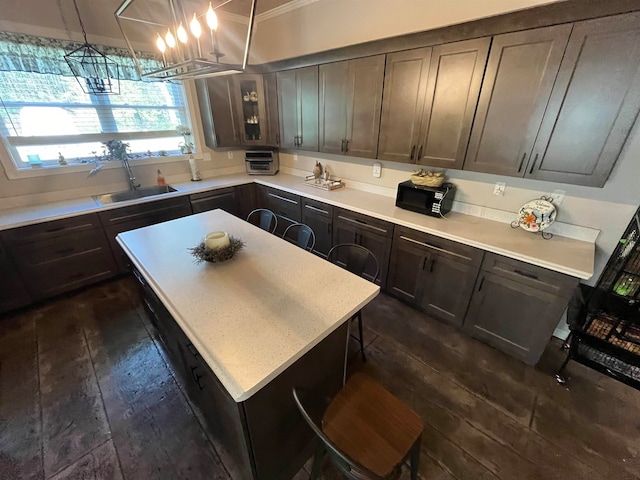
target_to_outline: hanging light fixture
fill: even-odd
[[[84,26],[79,11],[76,0],[72,0],[78,17],[84,40],[83,45],[64,56],[66,62],[69,66],[73,74],[85,93],[92,94],[120,94],[119,73],[119,69],[118,64],[110,59],[88,43]]]
[[[243,72],[247,65],[255,15],[256,0],[219,0],[212,3],[207,0],[124,0],[114,15],[139,71],[141,76],[165,80],[178,79],[192,79]],[[162,67],[147,68],[135,51],[145,47],[134,49],[134,45],[151,46],[162,60]]]

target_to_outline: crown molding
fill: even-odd
[[[293,0],[289,2],[273,9],[267,11],[256,16],[256,22],[259,23],[267,20],[287,13],[309,5],[315,3],[320,0]]]

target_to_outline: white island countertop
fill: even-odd
[[[157,200],[254,182],[283,190],[411,228],[549,269],[583,279],[589,279],[594,275],[595,255],[595,242],[578,240],[557,235],[549,240],[543,240],[540,235],[530,233],[520,228],[512,229],[508,224],[480,217],[450,211],[445,218],[436,218],[395,207],[395,198],[350,188],[344,188],[332,191],[325,191],[305,185],[301,177],[280,173],[274,176],[249,176],[244,173],[211,178],[202,181],[171,184],[179,190],[174,193],[100,206],[91,198],[79,199],[25,207],[0,210],[0,230],[87,213],[123,207],[133,204],[151,202]]]
[[[379,293],[380,287],[221,210],[214,210],[119,234],[118,241],[137,268],[234,400],[238,402],[246,400],[276,377],[346,321]],[[217,264],[204,263],[196,264],[187,249],[199,243],[209,231],[225,231],[245,242],[245,247],[230,261]]]

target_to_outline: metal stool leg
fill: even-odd
[[[366,362],[366,358],[364,350],[364,341],[363,332],[362,319],[361,312],[360,310],[357,314],[358,319],[359,337],[360,346],[362,358],[364,362]]]
[[[321,442],[319,442],[315,453],[310,476],[310,479],[313,480],[318,479],[321,472],[322,463],[325,453],[325,449]]]
[[[410,458],[411,476],[411,480],[418,480],[418,474],[420,453],[421,443],[421,435],[413,445]]]

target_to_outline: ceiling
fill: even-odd
[[[73,0],[30,0],[29,8],[25,8],[24,0],[0,0],[0,11],[2,11],[2,18],[0,22],[0,29],[11,30],[11,26],[17,24],[77,33],[81,31],[77,16],[74,9]],[[123,0],[77,0],[78,8],[87,33],[90,37],[95,36],[111,38],[120,38],[121,36],[114,18],[114,13]],[[261,14],[290,2],[291,0],[257,0],[257,14]],[[249,0],[234,0],[224,8],[226,9],[240,12],[248,10]],[[198,0],[201,4],[208,5],[209,0]],[[160,0],[145,0],[146,3],[160,2]],[[213,0],[213,5],[220,4],[222,0]]]

